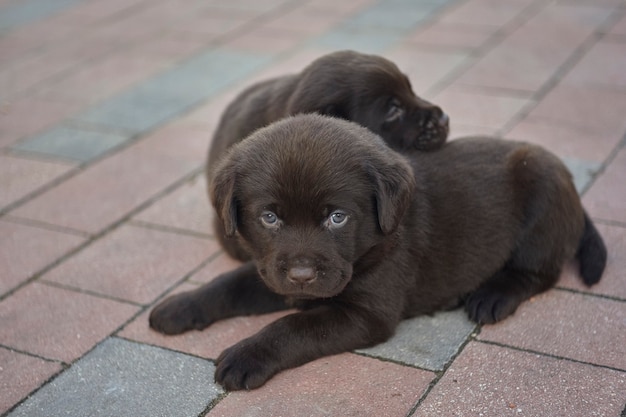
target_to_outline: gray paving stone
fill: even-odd
[[[396,1],[385,1],[367,9],[356,15],[345,23],[346,26],[351,27],[367,29],[378,29],[382,28],[387,30],[404,31],[411,29],[431,15],[445,2],[433,2],[427,1],[416,3],[415,2],[408,6],[404,2]]]
[[[573,175],[575,185],[578,192],[581,193],[586,189],[595,175],[599,170],[601,166],[599,163],[592,162],[571,158],[562,158],[563,161]]]
[[[455,0],[426,0],[420,3],[409,0],[384,0],[356,14],[351,18],[343,22],[340,26],[313,40],[313,44],[336,49],[350,49],[370,53],[381,53],[400,41],[405,33],[413,29],[426,20],[447,3],[453,3]]]
[[[374,33],[371,29],[357,29],[346,27],[333,30],[324,35],[319,38],[315,39],[312,43],[318,46],[336,49],[350,49],[365,53],[381,53],[400,41],[402,35],[391,32],[387,33],[381,32]]]
[[[165,123],[192,106],[188,99],[179,99],[164,97],[159,97],[154,94],[146,94],[132,89],[114,98],[99,105],[76,117],[77,119],[105,127],[110,127],[127,130],[131,134],[136,134],[148,130],[161,124]]]
[[[101,103],[76,116],[76,119],[99,125],[125,129],[133,133],[137,133],[151,129],[172,119],[188,110],[234,82],[243,78],[270,61],[270,57],[224,50],[211,50],[193,58],[170,70],[149,79],[128,90]]]
[[[9,417],[28,416],[96,416],[101,417],[140,416],[187,417],[199,415],[223,390],[213,383],[214,365],[209,361],[162,349],[115,338],[107,340],[50,383],[42,388],[12,412]]]
[[[53,1],[45,0],[27,0],[25,1],[14,2],[0,10],[0,30],[4,30],[13,29],[19,26],[34,22],[61,11],[85,0],[57,0]]]
[[[90,160],[98,156],[116,146],[128,140],[129,136],[119,134],[94,131],[89,131],[74,127],[60,126],[55,128],[21,142],[11,148],[17,150],[39,153],[57,157],[85,162]]]
[[[475,324],[470,321],[463,310],[440,312],[432,316],[422,316],[401,322],[394,336],[386,342],[371,348],[358,350],[357,352],[370,356],[394,361],[430,370],[437,371],[443,369],[444,365],[457,353],[460,347],[475,328]]]

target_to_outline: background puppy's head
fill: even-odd
[[[398,227],[411,199],[415,184],[411,169],[403,157],[387,147],[377,135],[353,123],[316,115],[301,115],[280,121],[258,131],[231,149],[215,170],[209,189],[212,202],[227,234],[238,234],[257,263],[259,271],[267,285],[277,293],[300,298],[331,297],[341,292],[351,279],[354,265],[371,249],[382,244]]]
[[[314,61],[302,71],[296,90],[291,97],[288,108],[290,114],[307,113],[315,112],[352,121],[368,128],[378,134],[392,147],[399,150],[416,149],[427,150],[439,148],[446,140],[449,132],[448,117],[439,107],[416,96],[407,77],[402,73],[394,63],[380,56],[363,54],[352,51],[339,51],[321,57]]]

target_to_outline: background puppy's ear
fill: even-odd
[[[409,165],[404,161],[396,161],[398,162],[373,167],[370,171],[374,180],[377,209],[378,221],[381,231],[386,235],[390,234],[396,230],[404,214],[411,203],[412,198],[416,185],[414,175]]]
[[[219,218],[223,225],[226,236],[231,238],[235,234],[237,227],[237,203],[235,195],[236,181],[236,174],[235,169],[230,160],[226,164],[222,164],[214,172],[209,184],[209,196]]]

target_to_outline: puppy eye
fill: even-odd
[[[347,221],[349,216],[345,213],[341,211],[334,211],[328,218],[326,224],[327,227],[332,228],[338,228],[344,226]]]
[[[276,214],[270,211],[263,211],[261,215],[260,219],[263,225],[268,228],[276,228],[280,226],[280,222]]]
[[[399,118],[403,116],[404,110],[399,100],[395,99],[389,101],[387,113],[385,117],[385,122],[392,122]]]

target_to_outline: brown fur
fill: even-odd
[[[245,138],[255,130],[287,116],[302,113],[318,113],[353,121],[377,133],[393,148],[401,151],[410,149],[431,150],[439,148],[446,141],[448,133],[448,118],[440,108],[416,96],[407,77],[390,61],[380,56],[364,54],[352,51],[340,51],[325,55],[315,60],[300,73],[276,78],[255,84],[243,91],[224,111],[210,147],[207,173],[210,179],[212,169],[228,149]],[[223,239],[224,232],[219,222],[215,222],[216,235],[228,253],[238,260],[248,260],[250,255],[230,241]]]
[[[414,152],[404,156],[388,148],[378,136],[353,123],[310,114],[287,119],[260,130],[230,150],[216,170],[210,186],[210,196],[226,232],[242,244],[255,260],[221,276],[209,284],[165,300],[152,311],[150,325],[161,332],[171,334],[205,327],[222,318],[280,310],[294,305],[303,311],[279,319],[258,333],[225,350],[217,360],[216,380],[229,390],[257,388],[278,372],[324,356],[374,345],[388,339],[402,319],[464,304],[470,318],[480,323],[493,323],[513,313],[521,302],[555,284],[565,260],[579,258],[583,280],[589,285],[599,280],[606,262],[606,248],[583,209],[567,169],[555,156],[535,145],[484,138],[466,138],[449,143],[438,152],[426,154]]]

